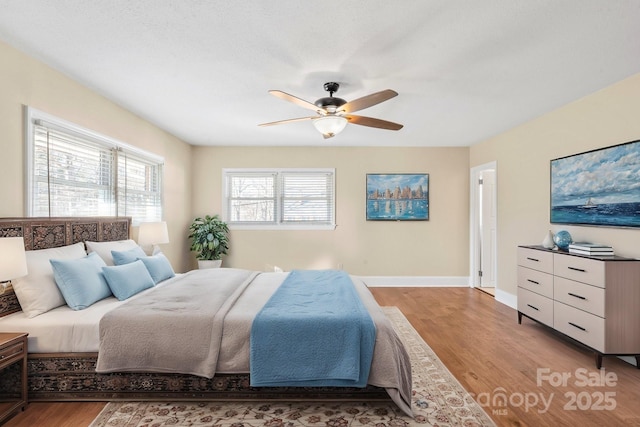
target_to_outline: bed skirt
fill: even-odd
[[[97,353],[68,353],[66,354],[29,354],[28,359],[28,393],[29,401],[94,401],[139,400],[156,401],[197,400],[221,401],[238,400],[280,400],[293,401],[316,400],[340,400],[389,401],[390,397],[384,388],[369,386],[362,388],[324,387],[250,387],[249,374],[219,374],[212,379],[184,374],[141,373],[114,373],[100,374],[95,372]],[[0,399],[19,396],[20,386],[20,364],[15,364],[0,375]]]

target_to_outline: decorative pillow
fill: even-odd
[[[56,284],[52,268],[49,259],[79,259],[86,256],[83,242],[56,248],[26,251],[28,275],[17,279],[12,280],[13,288],[24,313],[29,319],[38,315],[65,304],[64,298]]]
[[[148,256],[140,246],[136,246],[135,248],[124,251],[120,251],[112,250],[111,253],[114,265],[117,265],[115,266],[131,263],[137,260],[142,257]]]
[[[106,266],[105,262],[100,258],[97,253],[92,253],[83,258],[71,260],[61,260],[51,259],[50,262],[52,266],[55,280],[68,306],[74,310],[81,310],[86,308],[94,303],[111,295],[111,292],[102,272],[102,267]]]
[[[89,253],[95,252],[103,259],[106,264],[111,266],[114,265],[111,252],[112,250],[119,251],[123,251],[135,248],[139,245],[133,240],[129,239],[130,240],[126,240],[103,242],[98,242],[86,241],[87,251]]]
[[[155,284],[175,276],[175,274],[169,261],[162,252],[152,256],[138,258],[143,262],[150,274],[153,279]]]
[[[109,266],[102,267],[102,271],[109,287],[118,300],[124,300],[146,289],[154,286],[154,281],[142,260],[138,260],[123,265]]]

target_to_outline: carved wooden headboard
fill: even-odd
[[[86,241],[112,241],[129,239],[131,231],[131,217],[68,217],[50,218],[36,217],[32,218],[0,218],[0,237],[24,237],[25,250],[35,250],[59,247]],[[0,295],[0,316],[22,310],[13,291],[10,287],[6,292]]]

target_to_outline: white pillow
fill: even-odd
[[[13,288],[24,313],[31,318],[55,308],[66,304],[64,299],[55,282],[53,271],[49,259],[78,259],[86,256],[83,242],[74,244],[62,247],[30,251],[26,251],[26,255],[28,274],[24,277],[12,280]]]
[[[87,251],[88,253],[95,252],[103,259],[108,266],[113,266],[114,264],[111,251],[125,251],[137,247],[138,245],[134,240],[130,239],[128,240],[102,242],[98,242],[86,241]]]

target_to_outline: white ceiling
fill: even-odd
[[[640,0],[356,0],[328,1],[264,0],[236,1],[205,0],[0,0],[0,39],[38,59],[193,145],[237,145],[430,146],[469,146],[640,72]],[[395,89],[400,96],[357,113],[405,124],[399,132],[349,125],[342,134],[325,141],[308,121],[261,128],[257,124],[315,114],[267,93],[275,88],[312,102],[327,95],[322,86],[326,81],[338,81],[342,86],[336,95],[349,101],[384,89]]]

